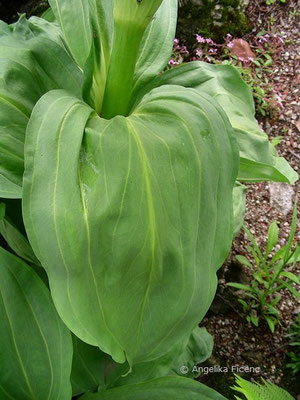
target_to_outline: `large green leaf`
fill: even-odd
[[[202,93],[206,93],[213,97],[222,107],[226,113],[235,132],[238,141],[240,152],[240,165],[238,179],[242,181],[260,181],[269,180],[293,183],[298,179],[297,173],[292,169],[284,158],[278,156],[275,149],[268,140],[267,136],[260,128],[254,116],[254,104],[250,88],[244,83],[238,72],[234,67],[227,65],[214,65],[201,62],[191,62],[172,69],[159,76],[147,85],[141,89],[137,97],[132,100],[136,102],[152,88],[164,85],[175,84],[195,88]]]
[[[212,389],[196,381],[187,378],[177,377],[165,377],[138,384],[133,384],[112,389],[95,394],[87,394],[82,397],[82,400],[163,400],[223,400],[227,399]]]
[[[2,400],[31,400],[35,399],[64,400],[71,399],[71,387],[69,379],[71,370],[72,354],[72,346],[70,333],[59,318],[53,305],[49,291],[34,272],[21,260],[0,248],[0,386],[0,396]]]
[[[135,71],[133,92],[133,96],[147,83],[163,71],[171,56],[176,27],[177,17],[178,0],[164,0],[153,18],[152,22],[148,26],[144,34],[137,59]]]
[[[83,341],[98,346],[119,362],[124,362],[126,356],[130,364],[149,361],[162,356],[189,333],[205,314],[214,296],[217,281],[216,272],[228,254],[232,236],[232,190],[237,171],[238,155],[230,125],[222,109],[215,106],[210,96],[202,96],[195,90],[172,86],[165,86],[151,92],[128,118],[118,116],[110,120],[100,119],[87,105],[63,91],[54,91],[45,95],[35,107],[28,126],[26,141],[23,212],[27,232],[35,253],[47,271],[53,298],[60,315],[69,328]]]
[[[42,95],[51,89],[60,88],[66,89],[79,96],[81,92],[82,74],[74,62],[64,49],[61,44],[46,37],[45,28],[41,29],[41,25],[23,19],[12,28],[7,26],[7,32],[0,37],[0,197],[7,198],[20,198],[22,184],[25,131],[31,111],[35,104]],[[55,62],[55,68],[52,67]]]

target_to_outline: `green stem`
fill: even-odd
[[[128,21],[116,21],[115,25],[113,47],[110,62],[103,102],[101,117],[108,119],[112,118],[117,115],[122,115],[126,116],[128,112],[128,108],[132,90],[135,67],[139,48],[145,28],[141,26],[136,26]]]

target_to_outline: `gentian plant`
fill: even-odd
[[[197,326],[213,301],[217,283],[216,272],[228,254],[234,233],[241,224],[241,213],[233,211],[233,203],[239,211],[243,209],[243,186],[235,181],[275,180],[293,182],[298,177],[284,159],[279,157],[255,121],[251,93],[233,67],[194,62],[163,72],[170,57],[176,26],[177,0],[50,0],[51,7],[43,18],[21,19],[14,25],[0,24],[0,196],[2,200],[0,230],[6,242],[0,252],[0,399],[68,400],[72,395],[82,395],[81,399],[223,399],[221,395],[193,380],[178,375],[189,374],[188,367],[209,357],[212,345],[211,336]]]
[[[264,319],[273,333],[276,325],[280,322],[281,316],[277,304],[281,299],[280,290],[284,288],[290,291],[296,298],[300,299],[300,294],[293,286],[293,284],[300,285],[299,277],[291,271],[295,268],[296,263],[300,261],[300,243],[293,250],[292,246],[296,231],[297,217],[297,206],[295,202],[293,214],[290,234],[286,245],[279,248],[271,258],[271,253],[277,244],[278,240],[279,229],[276,221],[271,222],[268,232],[268,238],[265,251],[262,250],[249,230],[244,225],[244,229],[252,245],[247,247],[255,262],[253,266],[249,259],[242,255],[237,255],[236,258],[238,262],[250,269],[253,277],[249,285],[231,282],[227,285],[243,291],[247,301],[243,299],[238,299],[248,322],[258,326],[261,319]]]

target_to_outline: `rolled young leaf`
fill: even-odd
[[[254,104],[250,88],[243,81],[239,73],[234,67],[227,65],[214,65],[201,62],[190,62],[179,66],[164,73],[134,94],[132,98],[135,104],[147,93],[153,88],[165,85],[174,84],[197,89],[201,93],[206,93],[213,97],[222,107],[226,113],[235,132],[240,151],[240,165],[238,177],[239,181],[261,181],[270,180],[290,183],[294,183],[298,179],[298,175],[289,165],[283,157],[279,157],[274,147],[268,140],[267,135],[262,131],[254,117]]]
[[[177,399],[184,400],[227,400],[223,396],[212,389],[198,382],[191,379],[179,377],[165,377],[138,384],[134,384],[120,387],[108,390],[95,394],[87,394],[81,397],[82,400],[161,400],[173,400]]]
[[[165,86],[150,92],[128,118],[118,116],[110,120],[101,119],[84,103],[64,91],[53,91],[43,96],[34,109],[27,129],[23,202],[24,220],[31,246],[48,273],[53,300],[65,324],[83,341],[95,345],[121,363],[127,358],[130,365],[155,359],[165,354],[189,333],[202,318],[210,305],[216,290],[216,272],[228,254],[232,237],[232,191],[237,172],[238,162],[237,146],[232,134],[231,127],[222,109],[208,96],[202,96],[196,90],[173,86]]]
[[[35,399],[66,400],[71,398],[70,376],[72,357],[72,345],[70,333],[60,319],[53,305],[49,291],[32,269],[15,256],[0,248],[0,386],[0,394],[1,400],[31,400]]]

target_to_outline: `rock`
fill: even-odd
[[[294,190],[292,186],[286,183],[278,182],[270,182],[269,184],[270,200],[270,204],[277,209],[285,216],[291,211],[293,207],[293,203],[292,199],[294,192]]]
[[[252,51],[249,44],[245,40],[241,39],[235,39],[232,41],[233,45],[231,49],[231,53],[239,58],[243,59],[248,60],[251,58],[255,58],[255,53],[253,52]]]
[[[228,32],[234,37],[240,37],[251,30],[250,24],[248,21],[244,12],[245,8],[245,0],[179,0],[178,22],[176,36],[189,48],[195,47],[195,35],[198,34],[206,38],[210,38],[217,43],[223,43]]]

